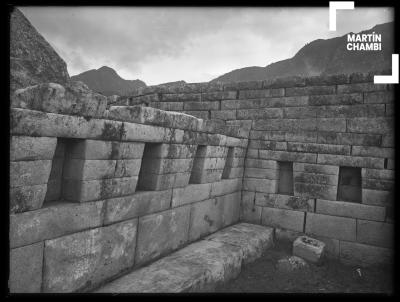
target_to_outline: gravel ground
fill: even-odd
[[[378,293],[391,294],[393,286],[392,279],[392,274],[389,267],[361,268],[360,275],[357,271],[358,267],[346,266],[336,261],[330,260],[325,261],[322,265],[317,266],[310,263],[308,268],[288,272],[277,270],[275,266],[278,260],[286,256],[291,256],[291,244],[280,243],[273,248],[267,251],[265,255],[254,262],[245,266],[239,276],[226,284],[217,288],[215,292],[220,292],[237,293],[241,292],[274,293]]]

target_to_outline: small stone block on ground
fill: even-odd
[[[323,242],[307,236],[299,236],[293,243],[293,255],[300,257],[310,262],[315,263],[320,263],[324,253],[325,245]]]

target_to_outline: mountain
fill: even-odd
[[[351,51],[347,50],[347,35],[330,39],[318,39],[307,44],[296,53],[294,57],[273,63],[264,67],[253,66],[234,70],[219,77],[210,82],[233,82],[259,80],[290,76],[309,76],[350,73],[357,72],[366,72],[380,70],[387,70],[391,69],[391,57],[394,47],[394,22],[390,22],[377,25],[371,29],[359,33],[362,34],[369,34],[373,32],[376,34],[381,34],[382,39],[381,43],[382,47],[382,51]]]
[[[10,17],[10,91],[21,88],[47,82],[52,82],[62,84],[69,82],[69,76],[65,62],[37,30],[33,26],[19,9],[14,8]]]
[[[123,95],[131,91],[141,87],[146,87],[145,81],[137,80],[126,80],[120,77],[115,70],[106,66],[97,69],[93,69],[71,77],[71,80],[84,82],[88,87],[97,92],[107,96],[116,95]]]

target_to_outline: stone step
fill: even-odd
[[[94,292],[103,293],[158,293],[201,292],[212,291],[216,286],[236,277],[240,273],[242,265],[253,261],[261,256],[263,252],[273,245],[273,228],[245,223],[240,223],[221,230],[201,240],[191,244],[147,266],[127,274],[99,288]]]

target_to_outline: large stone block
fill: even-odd
[[[278,164],[276,160],[266,160],[260,159],[246,158],[245,164],[246,168],[251,168],[268,169],[277,170],[278,168]]]
[[[87,87],[84,83],[72,81],[63,86],[55,83],[45,83],[16,90],[11,98],[12,102],[11,106],[15,107],[62,114],[71,115],[79,115],[91,117],[102,117],[107,105],[107,98],[100,94],[94,92]]]
[[[241,190],[242,186],[242,180],[241,178],[238,178],[234,179],[224,179],[218,182],[212,183],[211,186],[211,197],[224,195],[227,194]]]
[[[41,185],[28,186],[12,187],[10,189],[10,213],[16,213],[34,210],[41,208],[43,204],[47,191],[47,187],[46,183]]]
[[[262,226],[244,223],[240,223],[224,229],[207,237],[205,239],[217,242],[221,242],[232,245],[236,246],[240,246],[243,250],[243,263],[248,264],[261,257],[265,251],[272,247],[274,243],[273,232],[273,228],[269,228]]]
[[[139,173],[141,163],[141,159],[119,160],[93,160],[71,159],[67,159],[64,164],[63,173],[63,179],[86,180],[95,180],[111,178],[115,178],[137,176]]]
[[[147,125],[124,122],[123,127],[121,131],[121,139],[124,141],[152,142],[156,142],[158,143],[171,141],[175,132],[177,132],[170,128],[166,128],[162,127]]]
[[[184,187],[188,185],[190,177],[190,172],[184,172],[182,173],[160,174],[143,174],[141,177],[141,183],[139,187],[140,190],[155,190],[157,191],[162,190],[166,190],[174,188]]]
[[[85,202],[95,200],[110,198],[129,195],[133,194],[135,191],[138,179],[137,175],[132,177],[112,178],[107,179],[93,180],[77,180],[65,179],[63,183],[63,196],[66,200],[70,201],[79,202]]]
[[[366,117],[380,117],[385,116],[385,104],[371,104],[367,105],[365,104],[363,105],[353,105],[323,106],[319,106],[316,113],[317,117],[330,118],[345,118]]]
[[[319,144],[311,143],[289,142],[288,142],[287,145],[287,151],[292,152],[298,152],[319,153],[337,154],[342,155],[350,155],[350,150],[351,150],[350,146],[342,145]]]
[[[94,140],[88,140],[79,141],[72,145],[68,157],[78,159],[94,160],[107,159],[141,159],[143,154],[144,147],[144,143],[130,142],[117,142]]]
[[[361,243],[369,244],[384,247],[390,248],[394,246],[394,225],[389,223],[379,222],[364,220],[357,220],[357,241]]]
[[[211,187],[212,183],[208,183],[204,184],[190,184],[183,188],[177,188],[173,189],[172,200],[172,207],[175,207],[189,203],[195,202],[207,199],[210,197]]]
[[[318,143],[333,144],[349,145],[368,146],[381,146],[381,136],[376,134],[347,133],[323,132],[319,132],[317,141]]]
[[[391,204],[394,198],[394,196],[393,192],[389,191],[374,190],[368,189],[364,189],[363,187],[362,192],[362,202],[363,204],[372,205],[383,206],[387,206]]]
[[[311,198],[318,198],[331,200],[335,200],[337,195],[337,186],[308,183],[295,182],[294,185],[294,191],[295,195],[304,196],[302,197]]]
[[[53,137],[41,137],[19,136],[11,136],[10,143],[10,161],[31,160],[49,160],[53,158],[57,142],[57,139]]]
[[[155,214],[144,216],[139,218],[137,247],[135,259],[135,264],[140,265],[145,263],[162,255],[175,250],[185,244],[188,240],[190,210],[190,206],[186,206]]]
[[[315,173],[295,172],[293,173],[294,181],[295,182],[307,183],[316,184],[329,185],[336,186],[338,183],[338,175],[319,174]]]
[[[252,168],[246,168],[244,174],[245,177],[256,178],[275,179],[275,180],[279,179],[279,170],[275,169]]]
[[[336,93],[336,89],[335,85],[330,85],[332,86],[317,86],[297,87],[290,87],[285,89],[285,96],[293,96],[312,95],[319,95],[334,94]]]
[[[216,198],[219,204],[220,202],[222,209],[222,223],[223,227],[233,224],[239,221],[240,215],[240,210],[241,192],[234,192],[236,193],[229,194],[222,196]]]
[[[325,164],[341,166],[359,167],[379,169],[384,169],[384,158],[363,157],[351,156],[337,155],[323,154],[318,154],[317,164]]]
[[[356,219],[340,217],[319,214],[311,213],[307,213],[305,228],[305,233],[314,235],[327,237],[341,240],[356,241]]]
[[[385,221],[385,207],[373,206],[348,202],[317,199],[316,206],[316,213],[319,213],[328,215],[348,217],[360,219],[364,219],[378,221]]]
[[[161,110],[172,111],[182,111],[183,109],[183,102],[159,102],[155,101],[150,104],[151,107],[157,108]]]
[[[380,157],[387,158],[394,158],[394,148],[384,148],[368,146],[353,146],[352,149],[352,155],[357,156],[377,157],[380,158]]]
[[[338,175],[339,171],[339,167],[337,166],[327,165],[313,164],[303,163],[299,163],[295,162],[294,164],[293,162],[293,171],[296,172],[315,173],[319,174],[334,175]]]
[[[284,136],[284,140],[288,142],[299,142],[312,143],[316,143],[317,141],[318,132],[312,131],[289,131],[291,132],[286,132]]]
[[[364,267],[372,266],[377,265],[391,265],[393,262],[393,258],[394,254],[392,249],[385,248],[362,244],[353,242],[341,241],[340,244],[340,261],[345,264],[352,265],[360,265]]]
[[[219,110],[220,104],[220,102],[216,101],[208,101],[196,102],[192,102],[188,101],[190,102],[184,102],[184,110]]]
[[[236,110],[212,110],[211,113],[211,119],[232,120],[235,120],[236,118]]]
[[[376,190],[393,191],[395,187],[394,186],[395,184],[394,180],[383,180],[375,179],[363,178],[362,181],[362,188]]]
[[[336,105],[347,105],[362,104],[363,102],[363,94],[361,93],[352,93],[350,94],[326,95],[314,95],[310,96],[309,100],[309,104],[312,106]]]
[[[361,170],[361,174],[362,178],[368,178],[386,180],[393,180],[395,176],[395,172],[392,170],[372,169],[364,168]]]
[[[104,218],[104,223],[108,224],[133,218],[167,210],[170,206],[171,202],[172,190],[168,190],[164,191],[139,191],[134,194],[129,196],[110,199],[105,201],[105,206],[106,208]]]
[[[270,207],[300,211],[309,211],[314,212],[314,200],[299,196],[294,196],[278,194],[274,194],[256,193],[255,202],[256,205],[265,207]]]
[[[283,112],[281,108],[264,108],[262,109],[245,109],[237,110],[237,113],[236,118],[240,120],[245,119],[243,120],[250,119],[254,120],[259,119],[268,119],[283,118]]]
[[[253,129],[256,130],[281,131],[299,131],[297,130],[313,131],[317,130],[317,119],[262,119],[253,121]],[[345,120],[343,124],[345,125]],[[344,128],[345,131],[345,126]]]
[[[35,244],[13,249],[10,250],[10,272],[8,284],[10,293],[37,293],[41,292],[43,255],[43,241]]]
[[[33,161],[26,161],[10,162],[10,187],[32,186],[35,185],[46,184],[49,178],[52,162],[51,160],[37,160]]]
[[[262,192],[267,193],[277,193],[278,187],[278,181],[276,180],[265,179],[251,178],[245,178],[243,182],[243,190],[250,191]]]
[[[240,208],[240,220],[246,222],[256,224],[260,224],[261,222],[261,216],[262,208],[258,206],[255,205],[254,200],[255,196],[255,192],[243,191],[242,192],[242,198]]]
[[[191,158],[195,156],[197,146],[195,145],[172,144],[158,144],[152,148],[147,151],[149,152],[145,155],[152,158]]]
[[[236,91],[206,91],[201,94],[201,100],[204,101],[210,101],[228,99],[236,99],[237,93]]]
[[[337,92],[338,94],[347,93],[364,92],[377,91],[386,90],[386,85],[377,84],[369,83],[358,83],[354,84],[349,84],[337,85]]]
[[[321,131],[344,132],[346,132],[346,119],[344,118],[317,118],[316,121],[316,130]]]
[[[99,201],[80,204],[67,204],[60,203],[34,211],[30,211],[23,213],[10,215],[10,247],[12,248],[30,244],[48,239],[50,239],[86,229],[100,226],[102,223],[102,217],[104,201]]]
[[[283,118],[290,118],[288,119],[297,118],[315,118],[317,115],[317,108],[315,107],[309,106],[311,107],[293,107],[283,108]]]
[[[287,229],[299,232],[303,232],[303,225],[305,217],[305,213],[300,211],[295,211],[283,209],[271,208],[267,207],[263,207],[262,212],[261,224],[263,225]]]
[[[215,199],[209,199],[203,201],[194,203],[191,207],[189,237],[189,241],[194,241],[204,236],[214,232],[221,228],[223,226],[222,215],[223,208],[222,207],[222,203]]]
[[[394,96],[393,92],[389,91],[377,91],[375,92],[364,92],[364,103],[388,103],[392,103],[394,100]]]
[[[389,117],[378,117],[374,118],[356,118],[348,119],[347,124],[347,132],[366,133],[379,134],[383,134],[393,132],[394,128],[394,119]]]
[[[307,261],[314,263],[319,263],[322,259],[324,252],[325,248],[325,244],[323,242],[307,236],[301,236],[296,239],[293,243],[293,255],[300,257]]]
[[[262,159],[266,159],[280,161],[302,162],[309,163],[316,163],[317,161],[317,154],[307,153],[297,152],[277,151],[263,150],[259,150],[259,157]]]
[[[133,266],[135,253],[137,224],[137,219],[134,219],[105,227],[98,228],[66,236],[51,240],[45,241],[45,258],[43,288],[44,292],[71,292],[87,288],[91,288]]]
[[[192,167],[193,159],[169,159],[155,158],[151,158],[144,167],[142,164],[142,169],[143,169],[142,173],[158,174],[179,173],[186,172],[190,172]]]

